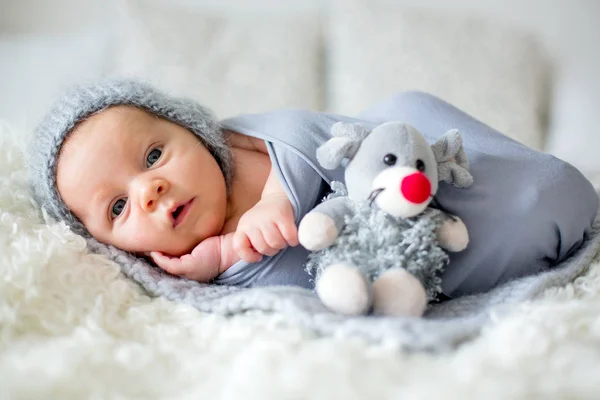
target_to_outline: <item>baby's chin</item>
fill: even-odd
[[[146,249],[142,251],[135,251],[134,253],[139,257],[151,257],[151,252],[158,252],[173,257],[180,257],[187,254],[190,254],[197,245],[207,238],[220,235],[224,224],[221,220],[206,220],[201,222],[203,222],[204,231],[189,232],[183,237],[166,237],[162,246],[153,247],[149,242],[145,244],[152,249]],[[205,229],[208,227],[212,227],[209,229]]]
[[[152,258],[151,253],[154,252],[158,252],[171,257],[180,257],[186,254],[190,254],[193,249],[193,247],[188,251],[171,251],[159,250],[155,250],[140,252],[135,253],[137,257],[141,257]]]
[[[166,255],[173,257],[180,257],[186,254],[191,254],[192,250],[203,240],[191,241],[191,243],[184,247],[170,248],[158,248],[154,250],[144,251],[137,254],[147,257],[151,257],[151,252],[159,252]]]

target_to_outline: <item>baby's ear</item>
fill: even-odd
[[[470,187],[473,182],[473,178],[469,171],[469,164],[463,146],[462,138],[458,130],[453,129],[446,132],[441,139],[434,143],[431,147],[438,164],[438,171],[439,181],[444,181],[457,187],[464,188]]]
[[[341,164],[342,160],[346,158],[350,159],[355,155],[362,141],[369,133],[362,125],[355,123],[351,124],[342,122],[337,122],[332,126],[331,130],[333,137],[326,142],[317,149],[316,154],[317,160],[323,168],[330,169],[335,169]]]

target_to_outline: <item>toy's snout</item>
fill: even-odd
[[[431,184],[426,175],[421,172],[415,172],[403,178],[400,183],[400,191],[403,197],[408,201],[417,204],[422,203],[429,199],[431,192]]]
[[[384,169],[373,181],[372,190],[370,198],[370,202],[375,202],[378,207],[387,213],[395,217],[409,218],[420,214],[428,205],[433,195],[431,182],[425,174],[413,168],[403,166]]]

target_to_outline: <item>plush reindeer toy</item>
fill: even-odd
[[[462,251],[468,244],[467,228],[460,219],[432,206],[439,181],[445,181],[459,187],[468,187],[473,183],[459,133],[455,130],[447,131],[440,140],[431,146],[413,126],[398,122],[387,122],[369,132],[361,125],[338,122],[332,128],[333,138],[317,149],[317,159],[324,168],[335,169],[346,159],[345,186],[338,182],[332,183],[333,193],[304,217],[299,226],[299,240],[304,247],[312,251],[306,269],[316,275],[315,289],[322,302],[331,309],[342,314],[357,315],[373,312],[377,314],[397,316],[422,316],[429,301],[433,300],[441,290],[441,273],[448,262],[447,251]]]

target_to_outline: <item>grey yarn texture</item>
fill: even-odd
[[[232,160],[231,151],[224,139],[221,128],[212,112],[195,101],[188,99],[169,96],[150,85],[136,80],[111,78],[86,86],[75,87],[63,94],[37,128],[30,146],[28,160],[32,190],[35,199],[53,218],[65,221],[73,231],[86,237],[91,237],[84,226],[70,211],[59,196],[56,185],[57,162],[61,147],[77,124],[89,117],[112,106],[126,105],[138,107],[160,117],[180,125],[194,133],[213,155],[224,174],[227,185],[231,182],[232,168]]]
[[[307,271],[318,279],[321,273],[329,266],[336,263],[343,262],[354,265],[372,281],[388,269],[403,268],[410,272],[424,285],[429,301],[433,300],[442,291],[440,274],[449,261],[447,253],[438,245],[436,230],[446,218],[442,211],[430,208],[416,218],[395,218],[377,208],[371,206],[366,202],[350,202],[353,214],[345,217],[345,225],[335,243],[330,247],[310,254],[306,266]],[[340,182],[332,182],[331,188],[335,191],[326,197],[328,199],[346,195],[345,186]]]

